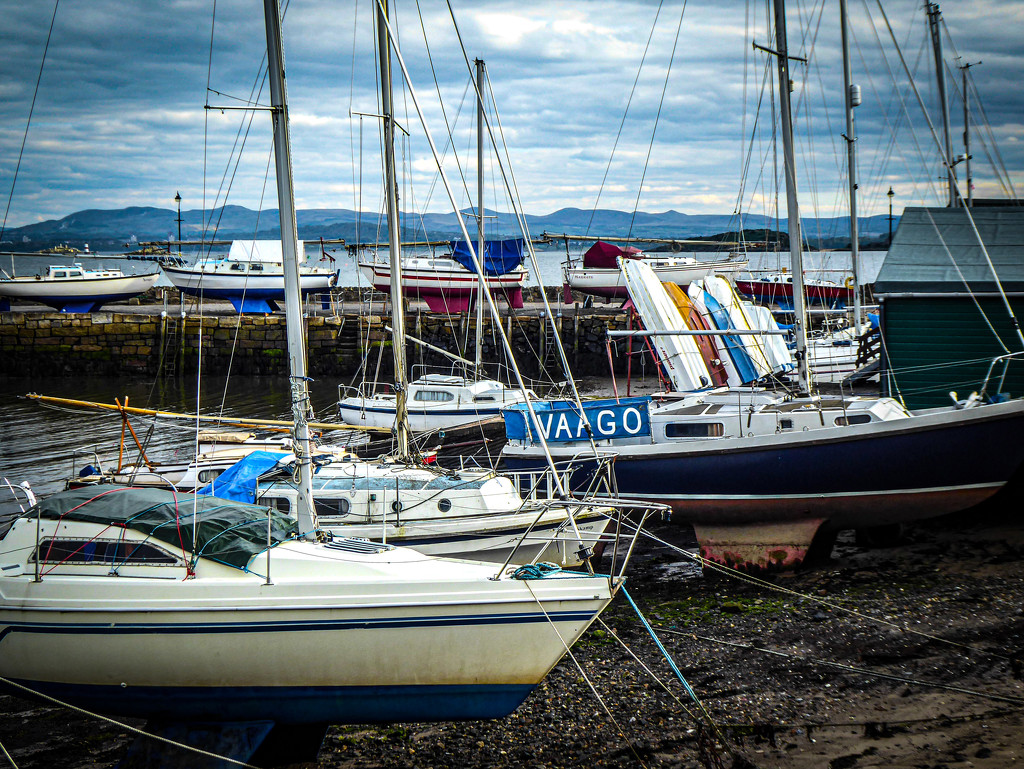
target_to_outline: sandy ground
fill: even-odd
[[[331,728],[315,767],[601,767],[915,768],[1006,767],[1024,763],[1024,525],[1019,516],[1021,495],[1002,493],[1000,501],[975,511],[915,525],[897,546],[870,550],[856,546],[852,534],[841,536],[831,560],[815,569],[754,580],[708,568],[701,577],[675,550],[646,539],[632,564],[629,592],[701,702],[694,704],[623,594],[558,667],[513,715],[499,721]],[[114,767],[130,739],[123,730],[70,712],[0,697],[0,741],[18,767]],[[650,532],[678,546],[692,545],[692,534],[684,527],[656,523]],[[188,759],[182,766],[204,766]]]

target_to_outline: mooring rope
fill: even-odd
[[[251,764],[201,749],[158,735],[147,732],[141,728],[135,727],[104,715],[76,706],[6,678],[0,676],[0,683],[23,691],[30,694],[34,697],[48,701],[58,706],[66,708],[88,717],[103,721],[136,735],[148,738],[201,755],[227,762],[234,765],[248,769],[260,769]]]

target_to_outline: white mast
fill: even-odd
[[[854,115],[854,108],[861,104],[861,89],[852,83],[852,70],[849,45],[848,10],[846,0],[839,0],[844,76],[844,83],[846,122],[846,138],[848,153],[848,176],[850,213],[851,255],[854,295],[854,332],[859,334],[862,315],[859,269],[860,265],[859,248],[859,234],[856,192],[858,188],[856,158],[856,141]]]
[[[477,164],[478,200],[477,204],[478,236],[477,255],[482,267],[486,251],[484,237],[484,171],[483,167],[484,129],[485,122],[483,96],[484,70],[485,65],[483,60],[476,58],[477,114],[478,120],[477,143]],[[487,289],[485,280],[480,276],[478,291],[476,297],[476,321],[475,360],[476,377],[481,378],[482,353],[483,292]]]
[[[947,170],[949,194],[949,208],[958,207],[957,186],[953,161],[949,111],[947,97],[940,25],[941,12],[938,3],[928,3],[926,7],[932,39],[936,68],[937,84],[944,134],[944,160]]]
[[[264,0],[264,4],[275,155],[277,186],[280,220],[286,311],[286,324],[293,417],[293,442],[299,481],[296,514],[300,531],[304,537],[311,538],[319,527],[312,501],[310,436],[306,415],[309,404],[304,337],[299,278],[296,217],[294,200],[283,48],[278,0]]]
[[[409,458],[409,434],[408,423],[404,301],[401,289],[401,237],[394,155],[394,123],[392,89],[391,50],[387,29],[387,19],[389,12],[387,0],[379,0],[376,7],[378,45],[380,65],[382,110],[384,137],[385,192],[391,276],[392,338],[396,400],[396,419],[395,423],[396,457],[403,462]]]
[[[794,356],[797,364],[799,394],[808,394],[810,390],[807,356],[806,300],[804,286],[802,262],[802,241],[801,226],[797,195],[790,96],[791,84],[786,28],[784,0],[774,0],[774,10],[776,33],[776,55],[778,69],[782,131],[787,199],[788,221],[793,282],[794,328],[796,347]]]

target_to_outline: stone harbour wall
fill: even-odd
[[[179,316],[169,313],[117,313],[65,314],[54,312],[0,312],[0,377],[20,377],[89,374],[102,375],[177,376],[195,374],[201,352],[203,371],[212,374],[286,374],[288,367],[284,315]],[[390,317],[352,313],[333,316],[312,316],[305,318],[309,374],[314,375],[355,375],[363,365],[383,376],[391,374]],[[555,318],[574,375],[608,375],[605,329],[624,328],[625,320],[618,316],[582,312]],[[525,375],[538,378],[545,366],[554,381],[562,378],[552,331],[537,315],[509,313],[502,318],[502,324],[511,341],[518,362]],[[437,347],[455,352],[460,339],[467,358],[474,357],[475,319],[466,315],[452,317],[417,311],[406,316],[407,333]],[[410,343],[407,354],[409,367],[447,368],[452,364],[444,356]],[[483,330],[483,358],[489,365],[505,358],[491,319],[485,319]],[[626,372],[625,341],[617,341],[616,373]],[[488,366],[489,373],[496,373],[497,365]]]

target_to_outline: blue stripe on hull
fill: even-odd
[[[17,680],[23,686],[72,704],[109,714],[178,721],[237,721],[270,720],[280,724],[336,724],[439,721],[501,718],[515,710],[535,687],[531,684],[418,685],[361,687],[160,687],[73,685]],[[0,686],[1,690],[23,698],[26,692],[17,688]],[[338,665],[344,665],[344,648],[339,648]]]
[[[348,619],[281,621],[185,623],[78,623],[8,622],[0,632],[0,642],[13,633],[120,635],[130,634],[187,635],[203,634],[330,631],[443,627],[459,627],[502,624],[511,626],[515,625],[564,621],[575,622],[588,622],[594,617],[594,611],[576,611],[524,612],[458,616],[389,618],[373,619],[363,617]]]

